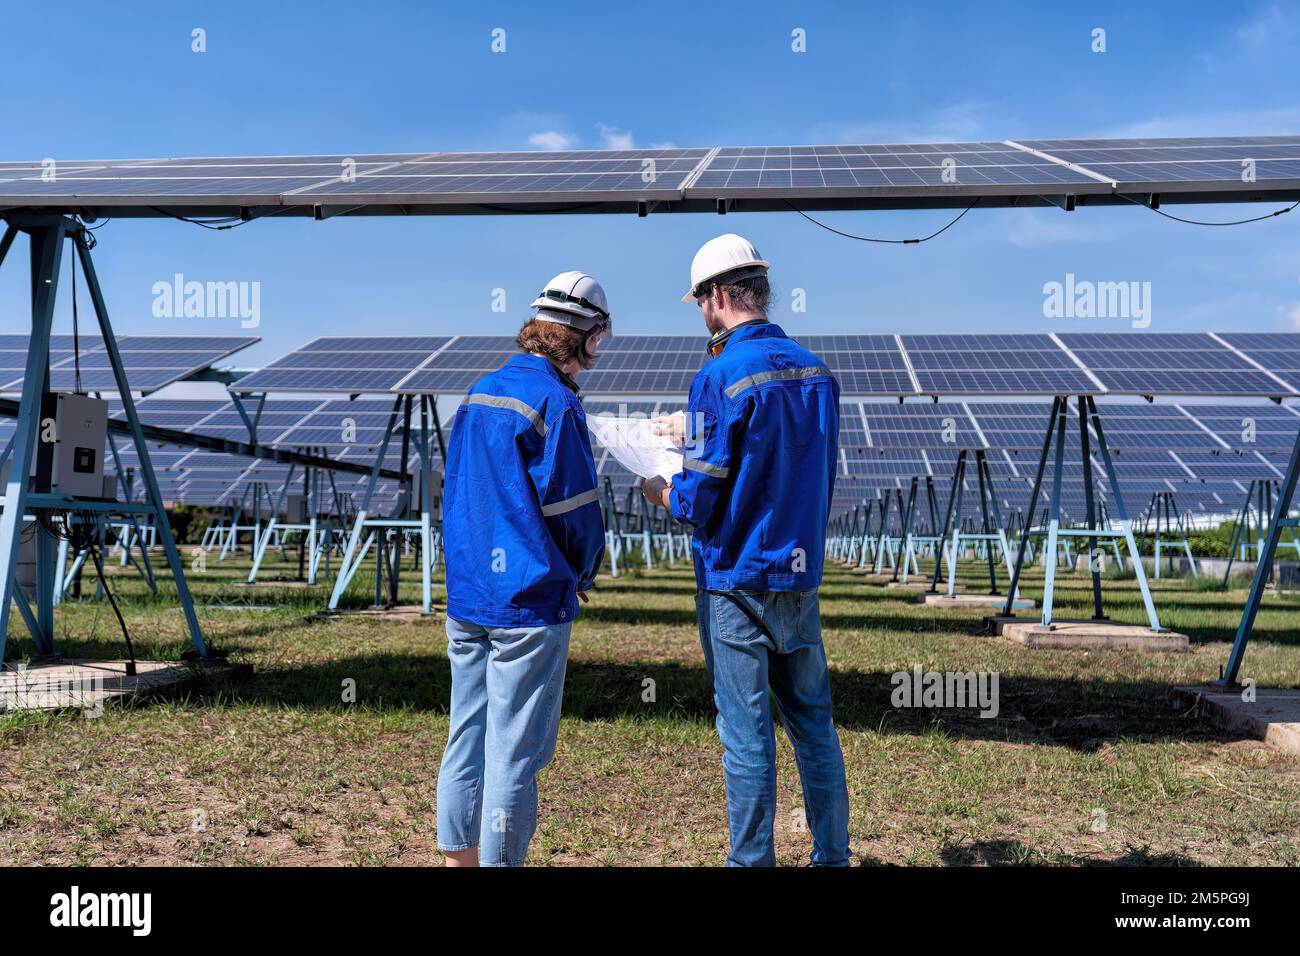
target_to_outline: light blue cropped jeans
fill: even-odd
[[[543,627],[489,628],[447,618],[446,626],[452,681],[450,728],[437,783],[438,847],[447,852],[479,847],[481,866],[518,866],[524,863],[537,820],[537,774],[552,758],[558,733],[571,623]]]

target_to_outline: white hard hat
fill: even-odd
[[[681,300],[687,302],[694,301],[701,284],[729,273],[744,270],[733,278],[739,279],[764,274],[771,264],[762,259],[754,246],[747,240],[737,234],[724,234],[708,241],[699,250],[692,261],[691,270],[691,288]]]
[[[535,317],[540,320],[568,325],[583,331],[587,331],[599,325],[608,325],[610,321],[607,298],[602,286],[592,276],[576,271],[570,271],[558,275],[548,282],[539,296],[531,303],[531,307],[540,310]]]

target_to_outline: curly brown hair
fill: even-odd
[[[545,355],[561,366],[576,359],[582,369],[590,369],[594,362],[586,355],[582,345],[585,337],[584,333],[569,326],[533,318],[524,324],[516,338],[516,344],[524,352]]]

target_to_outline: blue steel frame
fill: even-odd
[[[81,224],[62,215],[21,214],[8,215],[6,231],[0,242],[0,266],[20,231],[28,234],[30,240],[31,312],[32,325],[3,511],[0,518],[0,659],[4,656],[11,604],[15,602],[41,655],[55,654],[54,617],[54,594],[59,571],[52,539],[41,528],[37,530],[36,608],[34,613],[15,576],[24,515],[29,506],[75,511],[105,511],[100,504],[31,492],[29,478],[38,433],[41,396],[48,384],[50,338],[64,242],[69,239],[80,262],[138,459],[140,473],[145,485],[147,507],[157,518],[158,532],[176,584],[192,642],[200,658],[208,654],[167,517],[162,498],[91,256],[86,234]],[[134,511],[130,504],[111,503],[112,511]]]
[[[1236,685],[1245,651],[1252,633],[1265,589],[1269,581],[1278,546],[1284,528],[1300,528],[1300,520],[1288,517],[1300,473],[1300,434],[1298,434],[1284,478],[1278,490],[1271,520],[1263,546],[1259,555],[1247,601],[1222,676],[1214,683],[1220,686],[1231,687]]]
[[[1013,619],[1013,604],[1036,512],[1048,455],[1054,453],[1054,469],[1046,538],[1044,546],[1047,555],[1040,627],[1050,629],[1053,624],[1053,605],[1056,563],[1055,557],[1061,537],[1087,538],[1089,545],[1089,560],[1094,596],[1094,621],[1104,624],[1107,620],[1102,609],[1099,567],[1094,560],[1097,538],[1113,540],[1124,538],[1140,589],[1150,628],[1158,632],[1167,630],[1160,625],[1132,528],[1123,500],[1109,447],[1106,442],[1097,406],[1092,396],[1080,396],[1078,400],[1081,452],[1087,499],[1087,527],[1082,529],[1061,529],[1061,492],[1068,412],[1068,396],[1058,396],[1054,399],[1015,562],[1007,601],[1000,616]],[[1093,476],[1090,453],[1089,422],[1105,466],[1120,526],[1118,531],[1101,527],[1093,496]]]

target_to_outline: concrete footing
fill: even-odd
[[[1005,607],[1007,596],[973,593],[957,593],[950,597],[945,592],[935,593],[926,593],[919,595],[918,600],[927,606],[946,608],[973,608],[984,609]],[[1036,607],[1036,602],[1027,598],[1018,598],[1013,604],[1013,609],[1029,610]]]
[[[25,667],[8,666],[0,674],[0,708],[5,711],[82,709],[89,717],[101,713],[105,700],[124,698],[146,690],[187,682],[195,676],[199,666],[220,667],[220,664],[200,665],[171,661],[136,661],[136,674],[127,675],[127,661],[91,661],[61,659],[52,661],[32,663]]]
[[[361,609],[352,609],[328,611],[321,612],[320,617],[332,620],[336,620],[352,617],[359,617],[398,622],[415,622],[440,618],[445,615],[445,607],[437,604],[432,604],[430,614],[424,615],[421,604],[402,604],[392,608],[372,607]]]
[[[1181,633],[1154,630],[1140,626],[1089,621],[1054,621],[1050,629],[1045,629],[1037,622],[1009,619],[999,616],[992,619],[996,632],[1007,639],[1031,648],[1099,649],[1134,650],[1148,652],[1188,651],[1188,637]]]
[[[886,583],[886,588],[897,589],[902,589],[910,591],[928,591],[931,586],[931,580],[929,576],[925,576],[923,580],[913,576],[912,580],[905,583],[901,581],[890,581]],[[955,591],[960,594],[964,591],[965,586],[960,584],[956,584]]]
[[[1300,758],[1300,690],[1252,688],[1253,700],[1243,700],[1243,688],[1222,688],[1214,686],[1183,686],[1175,688],[1175,694],[1180,700],[1196,709],[1197,713],[1223,729],[1244,734]]]

